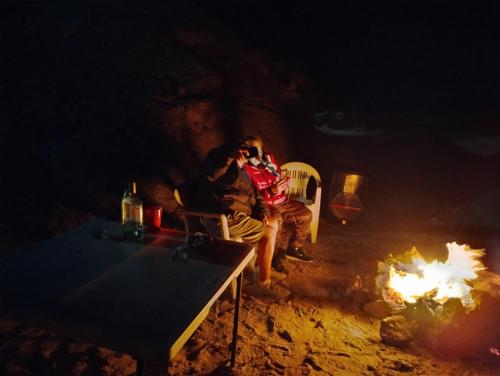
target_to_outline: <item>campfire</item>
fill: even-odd
[[[474,354],[488,354],[497,358],[499,354],[498,350],[496,332],[490,328],[492,318],[497,316],[493,296],[497,282],[497,275],[486,271],[481,259],[485,254],[484,250],[471,249],[468,245],[461,245],[453,242],[447,244],[448,256],[445,261],[435,259],[429,262],[414,247],[409,251],[397,257],[390,255],[383,261],[378,263],[378,273],[375,279],[377,292],[383,299],[365,304],[365,311],[376,317],[381,319],[380,334],[382,340],[385,344],[403,347],[409,345],[414,339],[443,356],[452,355],[470,356]],[[457,332],[461,333],[460,337],[455,336]]]
[[[447,243],[448,259],[444,262],[436,260],[427,263],[415,247],[410,251],[397,258],[389,257],[383,262],[379,262],[376,282],[377,288],[385,301],[389,303],[394,311],[405,310],[408,306],[422,301],[434,308],[445,305],[452,298],[454,302],[459,300],[467,312],[473,310],[477,304],[473,298],[471,281],[478,277],[478,272],[485,269],[480,259],[484,254],[484,250],[471,249],[468,245],[460,245],[455,242]]]

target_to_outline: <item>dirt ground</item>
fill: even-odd
[[[406,349],[384,345],[379,335],[380,321],[364,312],[362,308],[369,294],[349,294],[348,290],[357,275],[361,276],[366,289],[372,293],[377,260],[382,260],[387,253],[400,254],[415,245],[425,256],[441,257],[446,254],[445,243],[454,240],[456,235],[441,231],[381,229],[363,225],[341,226],[324,219],[320,223],[319,243],[309,248],[315,259],[311,264],[285,260],[287,275],[281,283],[292,291],[292,297],[286,302],[269,302],[243,293],[240,321],[237,360],[234,370],[227,369],[234,311],[232,300],[227,296],[217,301],[207,318],[172,362],[169,370],[172,375],[194,374],[273,375],[394,375],[402,374],[423,375],[500,375],[500,357],[490,354],[488,345],[500,345],[495,319],[499,312],[498,296],[490,303],[490,314],[477,318],[482,323],[467,337],[467,331],[457,329],[442,340],[461,342],[463,346],[439,346],[430,347],[414,341]],[[132,375],[135,370],[135,362],[131,357],[89,344],[80,343],[32,328],[26,328],[14,322],[0,321],[0,375]],[[483,233],[468,241],[476,246],[481,243],[494,244],[499,239]]]

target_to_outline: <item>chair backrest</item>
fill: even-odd
[[[290,199],[298,198],[303,200],[307,200],[307,188],[309,181],[311,177],[315,179],[317,187],[321,187],[321,179],[316,169],[309,165],[305,163],[299,162],[290,162],[281,166],[281,170],[288,170],[288,174],[290,178],[289,186],[286,193]]]
[[[185,229],[187,233],[203,229],[211,236],[228,240],[230,239],[226,215],[199,211],[200,205],[198,196],[200,191],[200,180],[197,181],[187,182],[180,185],[174,189],[174,197],[177,203],[181,206],[185,213],[184,218]]]
[[[202,177],[190,181],[184,182],[177,186],[174,191],[174,197],[177,203],[181,206],[187,210],[203,210],[203,203],[199,200],[203,200],[203,197],[201,197],[203,181]]]
[[[183,204],[182,198],[180,192],[178,188],[175,188],[174,191],[174,197],[177,203],[178,204],[182,207],[185,207],[184,202]]]

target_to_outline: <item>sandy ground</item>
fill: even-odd
[[[231,371],[227,367],[234,309],[229,295],[218,300],[207,318],[172,362],[170,368],[171,375],[194,374],[281,375],[500,375],[500,358],[490,354],[486,345],[493,340],[499,345],[498,331],[493,329],[494,337],[490,341],[474,340],[468,342],[465,350],[457,347],[436,347],[432,350],[420,343],[414,342],[405,349],[383,345],[379,334],[380,320],[373,318],[362,310],[367,296],[362,294],[346,295],[346,288],[350,286],[357,274],[361,276],[365,287],[372,291],[377,262],[390,252],[398,255],[416,245],[423,255],[442,256],[446,254],[445,242],[456,240],[447,232],[416,230],[409,231],[368,227],[360,224],[345,228],[322,219],[318,244],[310,248],[315,258],[312,263],[285,262],[287,277],[281,283],[292,290],[291,300],[284,302],[271,302],[243,294],[236,367]],[[0,321],[0,375],[129,375],[134,373],[135,363],[131,357],[91,345],[77,342],[12,322]],[[496,311],[480,320],[483,327],[472,334],[472,338],[485,338],[485,328],[495,328],[499,304],[497,299],[492,306]],[[470,238],[470,243],[496,243],[498,239],[491,239],[491,234]],[[457,330],[450,338],[458,338],[465,335]]]

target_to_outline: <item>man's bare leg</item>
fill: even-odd
[[[270,280],[271,270],[271,265],[276,241],[276,237],[278,229],[278,223],[275,218],[271,218],[268,222],[265,229],[264,234],[261,239],[258,246],[257,253],[257,257],[259,268],[259,279],[261,283],[266,283]]]

